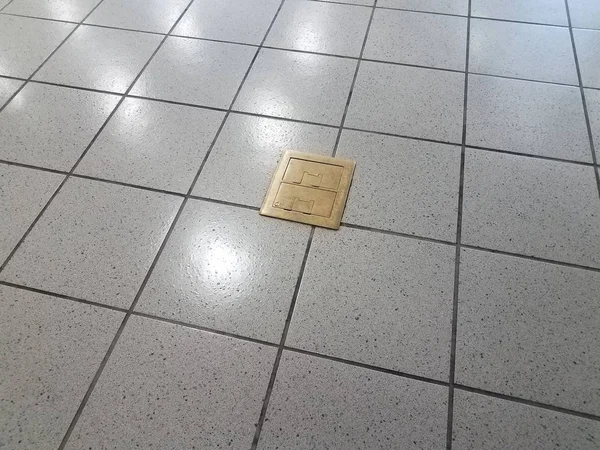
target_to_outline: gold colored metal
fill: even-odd
[[[261,215],[269,216],[333,229],[339,229],[355,167],[354,161],[294,151],[287,151],[283,156],[274,174],[268,191],[260,211]]]

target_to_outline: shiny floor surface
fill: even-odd
[[[600,443],[600,2],[593,0],[385,0],[312,1],[287,0],[0,0],[0,448],[11,449],[464,449],[599,449]],[[288,149],[355,159],[356,172],[339,232],[259,216],[258,210],[280,156]]]

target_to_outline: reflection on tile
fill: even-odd
[[[600,30],[600,3],[595,0],[568,0],[569,10],[572,27],[589,28]]]
[[[293,347],[436,379],[447,380],[449,366],[455,247],[343,227],[335,232],[317,229],[315,233],[286,343]]]
[[[460,167],[460,147],[345,130],[342,135],[336,156],[356,161],[355,173],[343,220],[347,223],[424,236],[454,242],[456,237]]]
[[[187,193],[192,182],[223,118],[225,113],[214,111],[132,98],[126,98],[76,169],[77,173],[160,189]]]
[[[466,154],[462,230],[462,242],[477,246],[600,268],[600,202],[593,168],[584,166],[474,150],[467,150]]]
[[[446,440],[447,388],[327,360],[284,351],[258,445],[258,449],[358,449],[367,450],[382,449],[443,448]]]
[[[14,166],[0,164],[0,267],[5,260],[64,178],[62,175]]]
[[[131,303],[181,203],[181,199],[172,196],[83,179],[71,178],[67,182],[0,275],[2,280],[116,306],[127,308]]]
[[[600,290],[600,273],[479,251],[463,249],[461,255],[456,362],[456,383],[593,414],[600,410],[600,392],[596,388],[600,373],[600,348],[596,344],[600,339],[598,294]]]
[[[85,18],[99,2],[98,0],[14,0],[1,12],[14,14],[59,20],[79,22]],[[0,7],[4,5],[0,1]]]
[[[468,0],[377,0],[377,6],[379,7],[394,8],[419,11],[450,14],[467,15],[468,13]]]
[[[14,450],[43,449],[54,449],[58,447],[123,318],[123,313],[0,285],[0,329],[2,382],[0,386],[0,446]]]
[[[469,75],[469,84],[466,141],[468,145],[479,146],[543,156],[590,162],[592,159],[580,90],[576,87],[572,87],[485,76]]]
[[[308,226],[277,220],[263,218],[255,211],[200,201],[189,200],[144,290],[136,309],[143,312],[272,342],[279,342],[302,262],[310,230]]]
[[[183,327],[133,316],[129,321],[80,418],[67,445],[66,449],[97,448],[123,448],[131,445],[143,448],[182,449],[250,448],[277,349]]]
[[[0,159],[61,170],[69,171],[84,151],[116,105],[119,99],[116,95],[106,94],[34,83],[28,83],[0,114]]]
[[[98,7],[84,23],[96,24],[129,29],[167,33],[182,13],[190,0],[103,0]]]
[[[36,75],[34,79],[75,86],[124,93],[141,70],[161,41],[162,36],[144,33],[87,26],[80,26],[75,32],[55,54],[50,59]]]
[[[600,30],[573,30],[579,64],[583,86],[587,87],[600,88]]]
[[[258,207],[260,207],[280,158],[286,150],[294,150],[325,155],[331,155],[337,135],[337,129],[333,128],[238,114],[231,114],[222,130],[195,186],[193,194],[200,196]]]
[[[465,70],[467,23],[467,18],[412,12],[377,9],[374,16],[364,54],[364,58],[386,61],[458,70]]]
[[[454,406],[453,448],[469,450],[543,449],[558,448],[585,450],[596,450],[600,444],[600,424],[594,421],[513,402],[459,390],[455,390]]]
[[[385,132],[457,143],[461,143],[464,95],[464,74],[435,70],[384,64],[365,61],[361,63],[346,121],[345,126],[368,130]]]
[[[590,123],[596,156],[597,162],[600,162],[600,90],[584,89],[586,102]]]
[[[471,72],[577,85],[578,81],[569,31],[567,28],[487,20],[473,19],[471,23],[469,66]]]
[[[1,109],[4,105],[18,89],[23,83],[23,81],[6,78],[0,78],[0,107]]]
[[[301,0],[288,0],[284,4],[266,40],[265,45],[283,48],[323,53],[359,57],[372,10],[368,8],[324,2],[316,2]]]
[[[542,23],[554,25],[568,25],[566,10],[564,0],[537,0],[533,2],[530,0],[472,0],[471,12],[472,16],[517,21]]]
[[[5,75],[26,78],[30,76],[59,45],[76,26],[72,24],[5,15],[0,15],[0,75]]]
[[[227,109],[229,107],[256,52],[255,47],[183,38],[169,37],[136,83],[131,93],[136,95]]]
[[[261,43],[270,24],[280,4],[280,0],[245,0],[241,2],[236,0],[221,0],[217,2],[210,0],[195,0],[175,29],[173,34],[187,36],[237,42],[259,45]]]
[[[262,49],[254,64],[234,105],[235,110],[334,125],[340,124],[357,63],[355,60],[319,55],[268,49]]]

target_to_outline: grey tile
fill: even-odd
[[[583,86],[587,87],[600,88],[600,31],[592,30],[573,30],[574,37]]]
[[[557,412],[464,391],[455,390],[454,406],[453,448],[478,450],[483,448],[491,450],[520,449],[542,450],[552,448],[587,450],[597,449],[600,444],[600,426],[598,422]]]
[[[463,249],[461,255],[456,358],[456,383],[593,414],[600,412],[600,393],[597,388],[597,381],[600,377],[600,349],[596,343],[600,340],[598,291],[600,293],[600,273],[486,252]]]
[[[222,130],[194,188],[193,194],[200,196],[258,207],[261,205],[278,162],[284,152],[291,149],[325,155],[331,155],[338,132],[336,128],[319,126],[239,114],[231,114]]]
[[[280,0],[246,0],[242,2],[234,0],[223,0],[216,2],[209,0],[195,0],[175,29],[173,34],[178,35],[238,42],[257,45],[261,43],[274,16],[280,4]]]
[[[395,8],[420,11],[451,14],[466,15],[468,14],[468,0],[378,0],[377,5],[379,7]]]
[[[464,101],[464,74],[362,61],[344,126],[368,130],[384,132],[456,143],[460,143],[462,138],[463,105]]]
[[[316,229],[286,343],[293,347],[435,379],[447,380],[449,367],[455,247],[343,227],[338,232]]]
[[[0,114],[0,140],[3,144],[0,148],[0,159],[61,170],[69,171],[89,144],[118,102],[119,96],[34,83],[28,83]]]
[[[102,25],[163,33],[167,33],[185,9],[190,0],[103,0],[97,9],[86,19],[85,23]]]
[[[76,173],[160,189],[187,193],[198,170],[224,117],[224,113],[220,112],[127,97],[76,169]]]
[[[472,16],[517,21],[542,23],[546,24],[567,26],[568,22],[564,0],[537,0],[533,2],[530,0],[472,0],[471,12]]]
[[[24,82],[20,80],[16,80],[7,78],[0,78],[0,107],[1,109],[4,105],[10,98],[18,89]]]
[[[299,50],[340,55],[358,57],[361,51],[372,9],[356,6],[344,5],[327,2],[316,2],[301,0],[289,0],[284,3],[264,45],[276,47]]]
[[[568,2],[571,21],[573,27],[600,29],[600,4],[595,0],[569,0]]]
[[[543,156],[590,162],[592,159],[581,95],[579,88],[485,76],[470,75],[469,82],[466,141],[468,145],[479,146]]]
[[[0,164],[0,267],[5,260],[64,178],[62,175],[19,167]]]
[[[258,445],[258,449],[306,449],[310,448],[321,449],[426,449],[443,448],[446,442],[447,388],[323,359],[284,351]]]
[[[335,125],[340,124],[357,63],[355,60],[319,55],[267,49],[262,49],[259,54],[234,105],[235,110]]]
[[[155,447],[163,449],[202,448],[250,448],[277,349],[175,325],[132,316],[129,321],[67,444],[66,449]]]
[[[144,290],[136,309],[146,313],[277,343],[279,343],[304,255],[310,228],[299,224],[263,218],[255,211],[200,201],[191,200],[187,204]]]
[[[578,81],[569,30],[565,28],[487,20],[471,19],[469,71],[479,73],[577,85]]]
[[[460,167],[460,147],[345,130],[342,135],[336,156],[351,159],[357,162],[354,177],[343,220],[348,223],[434,238],[454,242],[456,237]]]
[[[95,27],[82,25],[75,32],[44,66],[36,75],[34,79],[75,86],[124,93],[132,83],[161,41],[162,36],[145,33]]]
[[[465,168],[464,193],[462,227],[462,243],[515,253],[600,268],[600,203],[593,168],[584,166],[467,149]]]
[[[125,308],[129,307],[161,244],[181,202],[177,197],[83,179],[70,178],[7,265],[0,276],[3,280]]]
[[[2,344],[0,352],[2,379],[0,386],[0,447],[14,449],[57,449],[123,318],[123,313],[0,285],[0,340]]]
[[[99,0],[14,0],[1,12],[52,19],[79,22],[85,18],[99,2]],[[0,1],[0,7],[4,5]]]
[[[169,37],[136,83],[131,93],[136,95],[227,109],[229,107],[256,52],[255,47],[183,38]]]
[[[464,70],[466,61],[466,50],[467,18],[459,17],[413,12],[377,9],[374,16],[364,54],[364,58],[456,70]]]
[[[600,90],[584,89],[587,109],[589,117],[592,134],[592,137],[596,154],[597,163],[600,163]]]
[[[5,15],[0,15],[0,62],[0,75],[5,75],[26,78],[30,76],[59,45],[76,26],[72,24],[64,23]]]

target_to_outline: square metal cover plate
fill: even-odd
[[[275,172],[260,212],[261,215],[269,216],[334,229],[339,228],[355,166],[354,161],[294,151],[287,151],[283,156]]]

